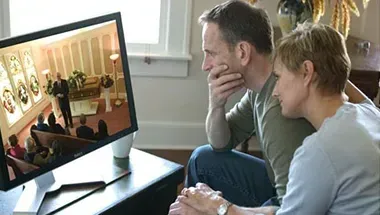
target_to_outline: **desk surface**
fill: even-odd
[[[108,171],[114,172],[121,169],[129,169],[131,173],[100,189],[88,196],[56,212],[56,214],[97,214],[105,212],[108,210],[148,189],[156,189],[161,186],[163,182],[177,185],[183,182],[184,170],[183,166],[144,152],[136,149],[132,149],[129,159],[119,159],[113,158],[110,146],[109,145],[89,154],[90,155],[98,158],[94,166],[101,168],[108,165]],[[83,189],[65,187],[57,194],[47,195],[40,209],[39,214],[45,214],[53,210],[60,204],[79,192],[84,192]],[[11,214],[22,191],[22,187],[19,187],[7,192],[0,192],[0,214]],[[88,186],[86,189],[90,189]]]

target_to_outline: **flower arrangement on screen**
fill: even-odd
[[[53,81],[50,74],[49,74],[47,78],[47,84],[43,86],[45,94],[49,95],[50,96],[54,95],[53,94]]]
[[[85,73],[77,69],[75,70],[74,70],[70,76],[69,75],[68,82],[69,88],[74,89],[79,89],[84,87],[84,84],[86,80],[87,76]]]
[[[320,18],[324,16],[325,12],[326,5],[330,5],[332,8],[332,14],[330,24],[333,28],[340,32],[347,38],[349,32],[351,16],[350,12],[354,13],[355,15],[359,17],[360,13],[357,5],[354,0],[287,0],[290,1],[301,1],[304,3],[311,2],[313,6],[313,22],[317,24],[320,20]],[[361,0],[363,5],[364,9],[366,9],[370,0]],[[254,4],[259,0],[247,0],[250,4]]]
[[[107,75],[102,75],[100,81],[101,86],[104,88],[110,88],[112,85],[113,87],[114,81],[110,76],[111,75],[105,74]]]

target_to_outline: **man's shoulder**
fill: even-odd
[[[85,125],[86,129],[93,132],[93,129],[90,127],[86,125],[86,127]]]
[[[271,102],[273,103],[268,103],[268,108],[266,108],[263,112],[263,122],[268,123],[279,126],[290,125],[298,127],[301,127],[309,131],[310,134],[315,132],[315,128],[304,118],[288,118],[284,116],[283,115],[281,111],[282,110],[280,105],[275,102]]]
[[[86,125],[81,125],[81,126],[77,128],[84,131],[92,131],[94,130],[90,127]]]

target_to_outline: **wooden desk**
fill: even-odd
[[[103,158],[98,160],[94,165],[104,165],[109,166],[110,171],[115,165],[119,168],[127,169],[131,170],[131,174],[127,175],[84,198],[58,211],[53,214],[79,214],[83,215],[88,214],[146,214],[153,215],[167,214],[169,205],[175,200],[177,193],[177,186],[184,180],[184,168],[183,166],[155,156],[136,149],[131,149],[130,159],[117,159],[113,158],[110,146],[106,146],[92,153],[93,155],[102,154]],[[45,198],[38,214],[45,214],[51,211],[64,201],[79,192],[84,192],[81,189],[65,187],[57,194],[49,195]],[[21,188],[19,187],[7,192],[0,192],[0,214],[4,215],[11,214],[21,193]]]

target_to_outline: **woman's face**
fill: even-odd
[[[276,58],[274,66],[274,73],[277,79],[275,87],[273,91],[273,96],[278,98],[279,101],[282,108],[282,114],[286,117],[292,118],[296,118],[303,117],[301,112],[303,103],[307,97],[307,90],[304,84],[304,80],[302,74],[296,71],[289,71],[279,58]]]

